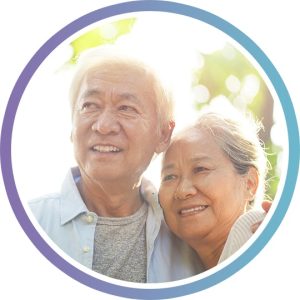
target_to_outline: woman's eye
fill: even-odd
[[[163,182],[172,180],[176,179],[176,175],[170,174],[165,176],[164,176],[162,180]]]
[[[195,167],[193,171],[195,172],[193,173],[199,173],[209,170],[207,168],[200,166],[199,167]]]

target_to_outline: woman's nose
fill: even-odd
[[[181,179],[175,193],[175,198],[179,199],[180,200],[184,200],[189,198],[193,196],[197,193],[197,190],[192,181],[186,178],[182,179]]]
[[[120,129],[120,125],[116,116],[110,109],[106,109],[102,111],[101,111],[94,122],[91,129],[104,135],[118,133]]]

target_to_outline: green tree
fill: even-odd
[[[198,110],[209,104],[217,97],[221,95],[226,97],[235,107],[244,112],[249,110],[263,125],[263,129],[259,133],[260,138],[263,143],[268,154],[268,159],[270,163],[270,170],[267,176],[268,186],[266,192],[267,198],[274,199],[279,179],[277,172],[277,166],[278,156],[282,149],[272,143],[271,136],[271,131],[274,124],[273,115],[274,102],[271,94],[266,84],[258,72],[245,56],[236,49],[227,43],[224,48],[210,54],[203,54],[199,53],[202,57],[204,61],[203,67],[196,70],[194,76],[193,88],[200,86],[207,89],[205,98],[195,99],[195,109]]]
[[[73,64],[76,63],[81,53],[88,49],[96,47],[107,44],[112,44],[116,42],[119,37],[130,32],[136,20],[135,18],[127,18],[129,19],[124,19],[103,25],[99,27],[93,29],[89,31],[78,37],[78,38],[71,42],[71,46],[73,50],[73,54],[69,62]]]
[[[203,95],[203,89],[206,91],[205,96],[195,97],[195,109],[199,110],[210,103],[217,97],[221,95],[225,97],[237,108],[242,111],[251,111],[255,117],[262,122],[264,129],[258,133],[265,146],[271,168],[267,176],[267,180],[269,185],[266,191],[267,198],[274,199],[279,179],[277,172],[277,168],[278,156],[282,149],[272,143],[271,136],[271,130],[274,124],[273,115],[273,109],[274,103],[270,91],[261,76],[245,56],[230,44],[226,44],[224,48],[209,54],[198,53],[203,59],[204,63],[202,67],[197,69],[194,74],[194,80],[192,84],[192,88],[201,87]],[[136,22],[136,18],[128,18],[102,25],[87,32],[71,42],[73,53],[69,63],[76,64],[78,58],[85,50],[107,44],[115,43],[119,37],[125,34],[129,34]]]

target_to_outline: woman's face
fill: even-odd
[[[246,193],[247,185],[246,175],[239,175],[234,168],[232,163],[213,138],[206,130],[196,129],[192,129],[172,142],[165,155],[162,167],[162,180],[159,194],[161,207],[162,206],[167,224],[174,233],[187,242],[195,239],[204,238],[215,238],[229,231],[236,219],[244,212],[247,201]]]

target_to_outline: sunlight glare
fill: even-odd
[[[250,74],[246,76],[245,75],[242,85],[241,91],[241,95],[249,104],[257,94],[259,90],[260,86],[260,82],[259,78],[255,75],[254,74]]]
[[[238,93],[241,87],[241,83],[239,79],[235,76],[231,74],[232,75],[228,76],[225,83],[226,83],[226,86],[229,91],[233,93]]]

